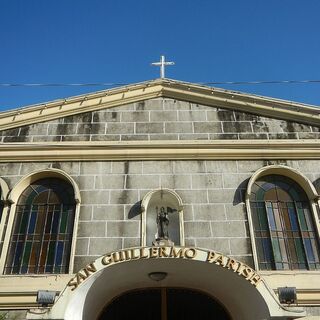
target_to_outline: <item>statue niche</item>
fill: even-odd
[[[174,242],[169,238],[169,220],[168,209],[172,212],[177,210],[172,210],[172,208],[167,207],[167,211],[164,210],[166,209],[162,206],[159,211],[157,206],[156,208],[156,216],[157,232],[155,237],[155,241],[152,242],[153,245],[158,246],[173,246]]]
[[[164,207],[162,207],[160,208],[160,212],[158,211],[158,207],[156,207],[157,215],[157,220],[156,218],[158,231],[157,235],[156,240],[164,240],[162,239],[168,240],[169,238],[168,230],[169,222],[168,213],[166,212]]]
[[[181,199],[174,191],[167,189],[161,189],[159,190],[151,191],[142,199],[142,245],[168,246],[179,245],[184,245],[183,236],[183,215]]]

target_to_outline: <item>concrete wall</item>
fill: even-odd
[[[263,161],[133,161],[121,162],[83,162],[0,164],[0,175],[8,183],[10,188],[22,177],[36,169],[47,168],[60,168],[72,176],[80,188],[82,200],[80,214],[74,271],[78,270],[90,261],[106,252],[122,248],[141,245],[141,215],[132,207],[140,202],[145,194],[149,191],[160,187],[173,189],[181,196],[184,206],[185,235],[186,245],[215,249],[252,265],[252,258],[247,219],[244,203],[244,195],[248,179],[258,169],[267,164]],[[297,169],[308,176],[313,183],[317,186],[320,176],[320,168],[317,161],[306,161],[281,161],[281,163]]]
[[[35,142],[58,141],[118,141],[141,140],[213,140],[236,139],[315,139],[319,138],[319,128],[297,123],[257,116],[240,112],[210,107],[170,99],[160,98],[99,111],[80,114],[51,121],[8,130],[0,132],[1,142]]]
[[[238,161],[191,161],[184,161],[53,162],[31,163],[0,163],[0,175],[12,189],[19,179],[35,170],[50,168],[58,168],[63,170],[74,178],[80,189],[82,198],[78,228],[74,272],[78,271],[87,263],[106,252],[126,247],[139,246],[141,242],[141,216],[137,208],[144,195],[151,190],[162,187],[175,190],[181,197],[184,205],[184,216],[186,245],[213,249],[247,263],[253,265],[249,231],[244,200],[244,194],[248,180],[255,171],[268,164],[285,164],[307,175],[320,192],[320,169],[318,161]],[[82,114],[0,132],[3,142],[97,141],[160,140],[176,140],[263,139],[319,139],[319,128],[296,123],[232,111],[197,105],[175,100],[161,98],[110,109]],[[309,307],[308,313],[318,315],[319,309]]]

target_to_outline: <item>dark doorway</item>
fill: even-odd
[[[226,312],[222,305],[212,298],[205,294],[194,290],[173,288],[157,288],[153,289],[136,290],[126,293],[118,297],[105,307],[98,320],[123,320],[128,319],[151,320],[193,320],[197,319],[206,320],[231,320],[230,316]]]

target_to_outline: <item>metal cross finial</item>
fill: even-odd
[[[173,65],[176,63],[172,62],[166,62],[165,60],[165,56],[163,55],[161,55],[160,60],[160,62],[155,62],[150,64],[156,66],[160,66],[160,78],[165,78],[165,66],[169,65]]]

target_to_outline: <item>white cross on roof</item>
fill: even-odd
[[[160,66],[160,78],[165,78],[165,66],[172,65],[176,64],[173,62],[166,62],[165,60],[165,56],[163,55],[160,56],[160,61],[158,62],[151,63],[151,65],[158,66]]]

